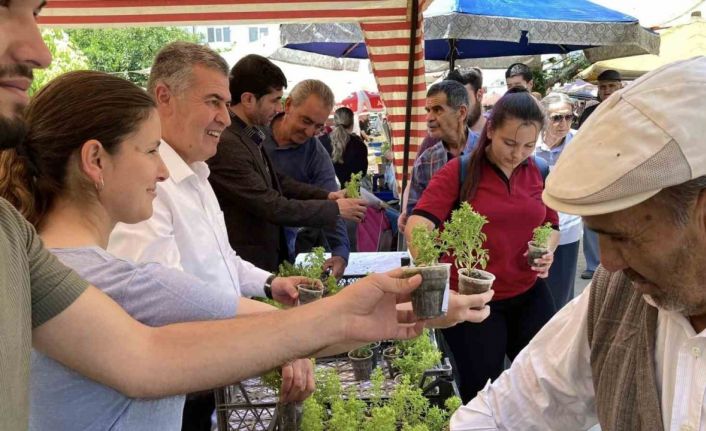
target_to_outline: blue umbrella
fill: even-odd
[[[424,13],[425,59],[430,60],[445,60],[453,63],[457,59],[559,53],[566,53],[574,50],[605,47],[592,58],[600,58],[658,52],[660,36],[641,27],[637,19],[614,10],[583,0],[522,1],[512,0],[435,0]],[[368,58],[362,31],[357,24],[292,24],[281,26],[282,45],[288,48],[343,58]]]

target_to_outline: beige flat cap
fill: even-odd
[[[562,212],[579,215],[596,215],[619,211],[641,203],[665,188],[706,175],[706,57],[702,56],[666,65],[645,75],[629,86],[613,94],[595,110],[562,154],[558,162],[547,179],[542,199],[549,207]]]

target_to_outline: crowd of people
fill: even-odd
[[[441,328],[452,359],[464,405],[452,416],[450,429],[585,429],[599,422],[603,430],[703,429],[706,294],[703,288],[706,235],[706,156],[700,134],[704,126],[700,113],[706,90],[706,59],[701,57],[665,66],[625,88],[615,70],[599,75],[599,104],[583,112],[574,131],[575,109],[571,98],[553,92],[537,101],[529,67],[514,63],[506,72],[508,91],[487,114],[482,112],[482,71],[454,71],[426,91],[428,138],[416,159],[410,185],[404,194],[399,224],[408,237],[414,228],[443,228],[452,211],[465,201],[487,219],[488,270],[496,276],[492,291],[471,295],[450,294],[447,314],[420,322],[406,304],[421,277],[403,278],[401,270],[370,275],[329,298],[296,308],[298,277],[277,277],[277,266],[313,244],[325,244],[332,254],[325,264],[337,277],[343,274],[351,251],[350,230],[367,212],[365,200],[347,197],[339,185],[367,163],[365,141],[353,133],[353,114],[346,107],[335,111],[333,128],[323,140],[318,138],[335,103],[326,83],[307,79],[293,87],[283,102],[287,79],[279,68],[261,55],[246,56],[231,68],[215,51],[195,43],[175,42],[164,46],[154,59],[146,91],[115,75],[82,70],[58,76],[29,99],[33,71],[52,62],[35,21],[44,3],[38,0],[17,0],[0,6],[0,315],[0,430],[145,429],[210,429],[214,402],[211,390],[281,366],[281,400],[300,401],[313,393],[315,382],[310,357],[334,354],[377,340],[415,337],[426,327]],[[526,253],[534,226],[552,226],[548,253],[528,264]],[[579,247],[582,237],[591,286],[573,299]],[[252,298],[269,298],[287,307],[283,311]],[[457,291],[456,272],[451,270],[450,288]],[[453,249],[441,259],[454,264]]]

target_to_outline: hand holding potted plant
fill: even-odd
[[[538,227],[533,230],[533,235],[532,240],[528,242],[528,252],[527,256],[529,267],[536,267],[535,259],[541,258],[549,252],[548,243],[553,231],[551,224],[547,222],[543,225]]]
[[[443,303],[445,294],[448,284],[450,264],[439,264],[438,259],[443,250],[443,245],[439,237],[438,229],[429,229],[425,226],[417,225],[412,229],[410,247],[414,256],[415,267],[405,268],[403,272],[405,277],[411,277],[417,274],[422,275],[422,282],[419,287],[412,292],[412,301],[413,311],[419,319],[428,319],[437,317],[444,314]]]
[[[446,222],[441,237],[443,243],[448,248],[447,253],[454,256],[459,278],[458,290],[460,294],[477,294],[485,292],[490,289],[495,279],[493,274],[484,270],[489,259],[488,250],[482,247],[487,237],[482,231],[483,226],[488,222],[487,218],[474,210],[468,202],[463,202],[460,208],[453,210],[450,221]]]

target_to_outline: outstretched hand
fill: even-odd
[[[409,301],[411,292],[420,285],[422,279],[419,275],[409,278],[403,278],[402,269],[397,269],[384,274],[372,274],[346,288],[330,299],[337,301],[341,314],[345,341],[365,343],[385,339],[408,339],[420,335],[424,326],[424,322],[419,322],[411,310],[398,310],[396,304]]]
[[[463,295],[451,290],[450,292],[448,309],[446,315],[426,321],[426,326],[433,328],[447,328],[465,321],[476,323],[480,323],[490,315],[490,308],[487,304],[492,298],[495,293],[492,289],[480,294]]]

